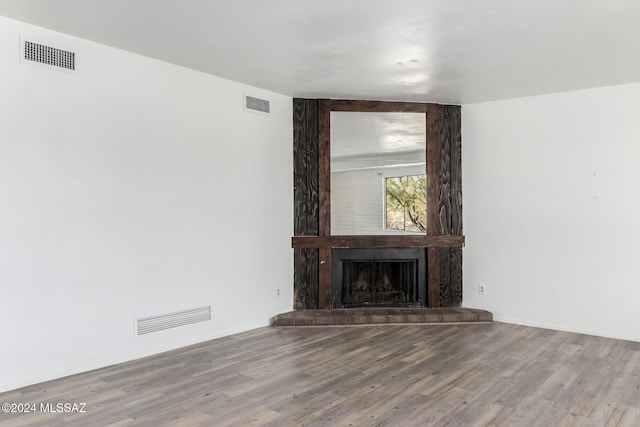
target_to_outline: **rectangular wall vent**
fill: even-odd
[[[75,53],[68,51],[40,44],[24,40],[24,59],[26,60],[58,67],[68,70],[75,70]]]
[[[270,112],[270,101],[245,95],[245,109],[248,110],[256,111],[269,114]]]
[[[137,319],[137,335],[141,335],[195,323],[211,320],[211,305],[159,315],[151,316]]]

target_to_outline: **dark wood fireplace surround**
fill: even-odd
[[[426,252],[426,307],[458,307],[462,301],[462,249],[464,242],[462,231],[461,136],[461,121],[460,106],[416,103],[314,99],[295,98],[293,102],[294,150],[294,236],[291,241],[294,252],[294,309],[299,310],[332,309],[332,249],[417,248]],[[330,215],[330,111],[393,112],[421,112],[426,114],[427,231],[425,236],[331,236]]]

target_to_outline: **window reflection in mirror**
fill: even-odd
[[[363,235],[424,234],[426,227],[426,153],[426,113],[334,112],[330,117],[331,144],[331,235]]]

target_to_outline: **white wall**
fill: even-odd
[[[292,102],[290,98],[0,17],[0,391],[170,349],[268,324],[272,315],[292,309]],[[77,52],[78,72],[74,74],[19,62],[19,35]],[[134,338],[134,318],[211,304],[214,320]],[[242,111],[243,92],[271,99],[271,116]]]
[[[496,320],[640,341],[640,83],[463,106],[463,165],[465,246],[464,253],[464,306],[491,309]],[[477,288],[479,284],[487,285],[487,295],[479,296]]]

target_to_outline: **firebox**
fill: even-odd
[[[332,308],[367,307],[375,306],[384,307],[421,307],[426,306],[426,273],[425,250],[420,248],[379,248],[374,249],[332,249]]]

